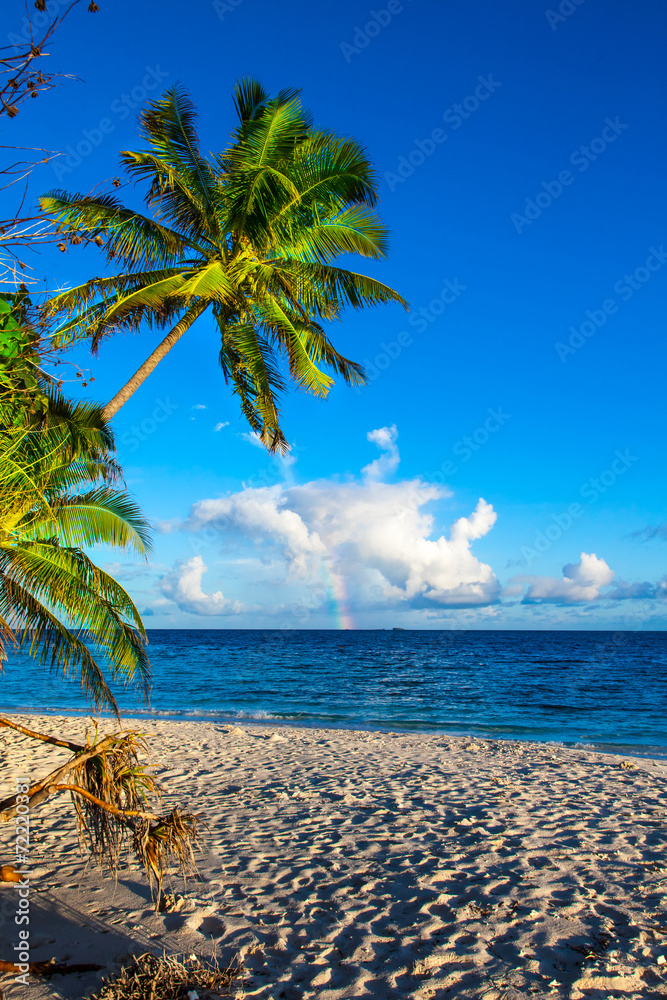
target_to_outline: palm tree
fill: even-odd
[[[295,90],[282,90],[274,99],[255,81],[242,80],[234,90],[238,123],[226,152],[206,157],[200,153],[194,104],[178,85],[150,104],[140,119],[140,133],[149,145],[144,151],[122,153],[122,162],[131,179],[148,182],[145,200],[153,218],[126,208],[113,196],[92,197],[55,190],[40,201],[71,241],[93,240],[125,270],[110,277],[96,278],[53,298],[44,308],[47,319],[65,317],[57,328],[54,340],[60,347],[89,336],[95,353],[104,338],[119,330],[172,327],[166,337],[103,410],[107,421],[116,413],[183,334],[208,310],[220,332],[220,365],[238,397],[243,414],[270,450],[285,450],[288,446],[280,427],[278,399],[290,380],[305,391],[325,397],[334,380],[320,366],[327,366],[351,385],[365,383],[363,368],[336,352],[321,323],[338,319],[344,306],[358,308],[392,301],[407,305],[397,292],[374,279],[331,264],[343,253],[378,259],[387,255],[387,231],[373,210],[377,200],[377,182],[366,152],[357,142],[314,127]]]
[[[139,613],[126,591],[82,551],[83,546],[106,544],[147,554],[150,545],[148,526],[140,511],[127,494],[112,487],[119,474],[112,437],[98,405],[69,403],[55,388],[46,386],[49,408],[37,425],[2,429],[0,467],[0,666],[10,646],[21,644],[38,662],[64,674],[77,673],[88,696],[96,708],[118,709],[103,669],[86,643],[102,645],[111,678],[134,682],[147,695],[149,686],[149,666],[145,648],[146,635]]]
[[[35,659],[65,673],[78,672],[85,692],[96,708],[118,709],[103,670],[88,646],[102,645],[112,678],[133,681],[148,694],[149,666],[145,651],[145,632],[137,609],[123,588],[84,554],[81,547],[102,543],[146,553],[149,546],[148,527],[137,506],[112,484],[120,477],[112,434],[98,406],[67,401],[44,369],[44,344],[32,322],[28,295],[0,296],[0,670],[9,645],[23,645]],[[0,716],[0,728],[72,752],[70,758],[0,802],[0,822],[12,819],[20,809],[40,807],[55,794],[69,794],[74,805],[80,843],[116,873],[122,851],[130,844],[145,869],[159,907],[166,861],[175,858],[185,873],[194,863],[193,848],[197,842],[197,818],[175,807],[166,816],[154,811],[161,792],[144,759],[149,744],[138,732],[89,733],[83,746],[58,736],[36,732],[11,719]],[[73,970],[61,964],[30,963],[31,974]],[[15,865],[0,865],[0,882],[22,880]],[[0,961],[0,972],[12,963]]]

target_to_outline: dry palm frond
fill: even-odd
[[[139,762],[139,753],[147,753],[148,749],[145,738],[135,731],[116,734],[113,744],[97,743],[97,731],[92,742],[87,741],[86,749],[93,749],[97,744],[100,748],[99,753],[85,759],[70,772],[71,782],[81,791],[90,795],[72,793],[76,810],[80,839],[86,842],[90,852],[105,862],[115,871],[118,866],[119,858],[128,830],[127,821],[132,818],[130,813],[146,812],[150,797],[160,800],[160,790],[158,784]],[[100,807],[99,802],[114,807],[114,811]]]
[[[133,849],[146,870],[151,886],[155,893],[157,909],[161,898],[165,863],[170,857],[176,859],[183,873],[196,870],[192,846],[198,844],[197,825],[197,818],[176,808],[168,815],[154,822],[148,819],[139,819],[134,828]]]
[[[87,850],[114,873],[119,868],[121,852],[131,845],[145,870],[155,897],[155,906],[159,908],[166,865],[172,858],[178,863],[184,876],[196,871],[192,847],[198,844],[196,816],[175,808],[163,817],[150,809],[151,800],[159,804],[161,793],[158,783],[139,759],[139,755],[148,753],[146,738],[137,731],[118,732],[100,738],[96,726],[92,738],[88,737],[84,746],[34,732],[6,718],[0,718],[0,724],[36,739],[69,749],[73,755],[66,763],[30,786],[27,793],[30,809],[40,805],[54,793],[70,792],[76,812],[78,833],[82,849]],[[0,802],[0,820],[9,821],[16,813],[16,795]]]
[[[238,964],[222,970],[217,963],[208,966],[195,956],[185,957],[167,955],[159,958],[149,952],[134,959],[133,964],[116,976],[106,980],[100,992],[90,996],[89,1000],[173,1000],[187,997],[189,990],[198,993],[200,1000],[207,1000],[228,995],[229,987],[243,974]]]

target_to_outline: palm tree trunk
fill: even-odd
[[[107,423],[127,401],[197,318],[207,307],[208,303],[200,301],[191,306],[181,319],[172,329],[136,372],[103,409],[103,417]]]

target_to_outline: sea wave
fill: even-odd
[[[345,631],[152,630],[149,637],[154,686],[148,706],[127,687],[111,685],[124,718],[248,723],[378,731],[437,733],[560,744],[592,751],[660,756],[667,755],[667,635],[663,633],[626,633],[622,656],[600,662],[608,639],[603,632],[586,632]],[[0,702],[5,710],[29,714],[90,716],[90,709],[75,683],[69,683],[12,653],[0,679]]]

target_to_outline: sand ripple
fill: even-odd
[[[61,806],[38,821],[35,863],[42,866],[34,959],[74,955],[77,961],[114,961],[123,953],[151,948],[229,955],[240,951],[248,971],[244,996],[266,1000],[363,997],[468,998],[491,1000],[547,996],[572,998],[667,996],[667,916],[664,893],[667,884],[666,765],[556,747],[437,736],[351,732],[143,720],[138,726],[154,735],[160,776],[175,800],[190,805],[209,825],[200,864],[203,881],[171,887],[186,896],[178,912],[156,915],[150,911],[143,879],[135,869],[121,871],[117,885],[84,868]],[[34,985],[25,997],[80,997],[95,979]],[[1,784],[8,787],[17,768],[13,738],[0,736]],[[20,739],[20,774],[39,773],[45,753]],[[76,732],[80,720],[32,719],[37,728]],[[14,932],[5,922],[2,939]]]

